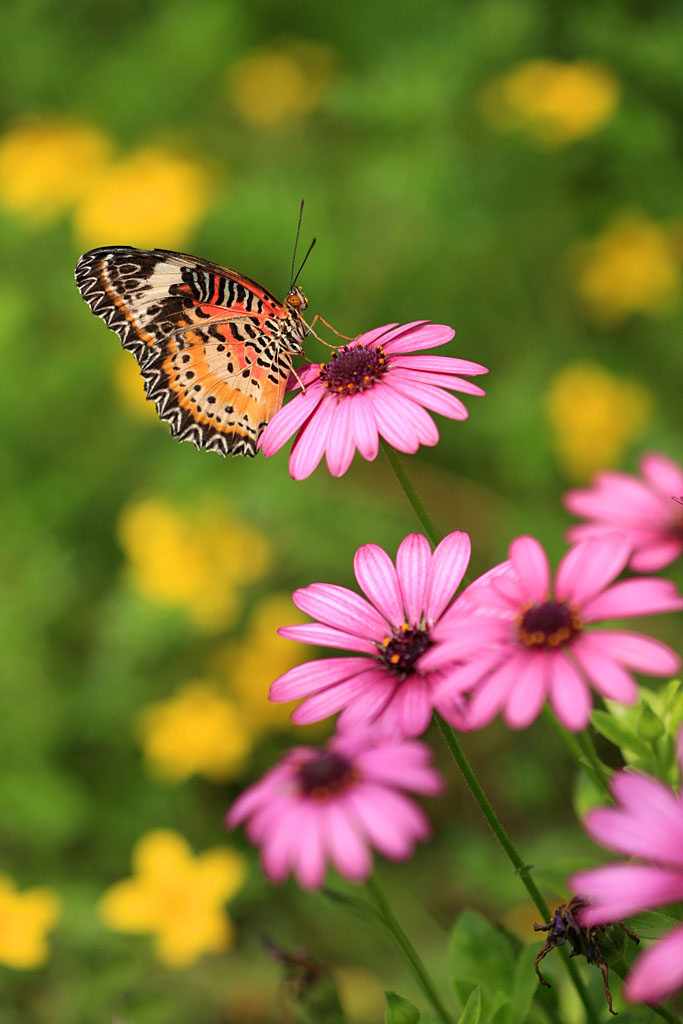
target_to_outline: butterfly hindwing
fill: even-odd
[[[158,415],[170,424],[171,434],[205,449],[225,453],[254,455],[259,435],[268,421],[281,406],[294,352],[299,352],[307,329],[295,311],[286,307],[257,283],[229,269],[189,256],[163,250],[146,251],[124,246],[91,250],[79,259],[75,275],[81,293],[93,312],[118,334],[124,347],[134,353],[141,369],[147,397],[155,402]]]

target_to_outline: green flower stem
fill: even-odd
[[[411,967],[424,993],[442,1024],[453,1024],[453,1019],[444,1006],[437,992],[434,984],[417,952],[402,928],[392,910],[375,873],[367,883],[380,917],[400,948]]]
[[[608,777],[604,768],[598,757],[592,742],[584,746],[582,742],[583,734],[572,733],[562,727],[548,707],[544,711],[546,720],[556,732],[581,767],[586,769],[590,774],[597,787],[603,791],[611,801],[611,796]]]
[[[422,524],[428,537],[435,547],[442,538],[407,475],[394,449],[382,439],[381,446],[384,453],[396,475],[401,486],[416,515]]]
[[[434,718],[450,750],[486,820],[515,869],[515,873],[519,876],[544,921],[551,921],[551,913],[541,893],[530,874],[531,866],[525,863],[507,834],[468,761],[454,730],[436,711]],[[568,957],[564,949],[566,966],[576,989],[585,1008],[588,1022],[597,1020],[586,989],[576,966]]]

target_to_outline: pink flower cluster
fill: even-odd
[[[680,668],[680,659],[667,645],[639,632],[604,625],[614,620],[683,610],[683,600],[670,581],[650,577],[620,578],[627,566],[640,573],[657,571],[683,554],[683,469],[670,459],[651,453],[640,461],[641,478],[613,472],[598,474],[592,488],[571,491],[565,498],[566,508],[587,520],[569,529],[570,547],[553,573],[540,541],[525,535],[512,540],[506,559],[457,594],[470,561],[470,537],[455,530],[433,549],[425,536],[410,533],[399,546],[395,561],[376,543],[359,547],[353,563],[359,591],[328,583],[313,583],[294,592],[293,601],[314,621],[278,630],[287,639],[336,650],[339,654],[299,664],[273,682],[269,697],[276,702],[300,701],[291,719],[301,725],[337,716],[337,732],[323,747],[297,746],[235,802],[225,818],[229,828],[244,823],[249,839],[260,848],[264,873],[278,883],[292,873],[305,889],[323,886],[329,864],[350,880],[365,881],[372,871],[372,847],[394,860],[408,857],[429,832],[427,820],[411,794],[436,795],[443,787],[428,748],[417,740],[437,713],[459,730],[481,729],[499,713],[512,729],[529,727],[547,702],[563,727],[576,732],[588,727],[594,691],[608,700],[633,705],[638,694],[635,673],[672,677]],[[273,455],[295,434],[289,469],[295,480],[309,476],[325,456],[332,476],[345,474],[357,449],[366,460],[376,458],[380,437],[404,453],[438,442],[438,431],[427,410],[464,420],[468,410],[452,392],[483,396],[483,390],[463,378],[488,372],[484,366],[456,358],[415,354],[451,340],[452,328],[420,322],[371,330],[333,353],[324,365],[307,367],[299,377],[303,390],[275,416],[260,438],[264,455]],[[683,900],[683,799],[649,776],[623,771],[612,782],[617,807],[592,811],[586,824],[594,838],[619,853],[639,858],[639,863],[611,865],[575,875],[571,887],[590,902],[582,914],[585,925],[601,924],[645,909]],[[642,956],[626,982],[626,996],[633,1001],[662,1000],[683,984],[683,925]]]
[[[590,902],[581,913],[581,923],[588,926],[608,924],[631,915],[683,901],[683,793],[676,794],[659,780],[638,772],[622,771],[612,779],[611,789],[617,806],[595,809],[588,814],[585,827],[593,838],[607,848],[628,857],[636,858],[635,862],[616,863],[578,873],[569,880],[569,887]],[[628,1001],[654,1003],[667,999],[683,986],[683,923],[674,927],[661,939],[640,955],[625,982],[624,993]],[[680,741],[680,764],[683,773],[683,732]]]

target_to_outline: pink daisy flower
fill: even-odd
[[[647,775],[632,771],[622,771],[612,779],[611,787],[617,806],[598,808],[588,813],[585,824],[588,832],[600,844],[620,854],[639,859],[634,863],[615,863],[578,873],[568,881],[571,888],[590,901],[590,905],[581,911],[581,923],[589,926],[605,924],[649,910],[683,901],[683,794],[677,795],[660,781]],[[625,982],[624,995],[631,1002],[657,1003],[668,998],[683,986],[683,924],[675,927],[639,956]],[[681,738],[681,767],[683,771],[683,732]]]
[[[473,584],[455,604],[447,626],[450,639],[424,654],[424,669],[444,669],[446,661],[465,663],[449,669],[436,697],[472,691],[467,716],[468,727],[481,728],[500,711],[510,728],[524,729],[537,717],[547,698],[561,724],[575,732],[588,726],[592,705],[590,685],[604,697],[631,705],[638,697],[632,670],[667,677],[677,673],[681,660],[667,645],[639,633],[591,628],[602,620],[680,610],[683,603],[671,582],[650,578],[613,582],[627,563],[631,547],[623,537],[613,534],[602,539],[585,541],[570,549],[560,563],[553,583],[546,554],[538,541],[525,535],[511,542],[509,561]]]
[[[683,554],[683,510],[680,505],[680,497],[683,493],[683,467],[661,454],[649,453],[641,458],[639,464],[642,478],[619,472],[603,472],[596,475],[591,489],[579,489],[568,492],[564,498],[565,505],[572,514],[590,520],[586,523],[571,527],[568,533],[570,540],[578,541],[619,531],[629,540],[633,548],[630,566],[636,572],[655,572],[670,564]]]
[[[436,796],[442,789],[441,775],[431,766],[431,750],[420,742],[393,739],[365,731],[333,737],[324,747],[295,747],[280,762],[239,797],[226,815],[226,825],[232,828],[247,820],[246,833],[253,844],[261,847],[262,870],[272,882],[282,882],[292,871],[303,888],[316,889],[323,885],[329,862],[346,878],[356,882],[365,881],[372,872],[371,845],[393,861],[410,857],[417,842],[429,838],[430,828],[424,813],[403,791]]]
[[[278,629],[280,635],[292,640],[355,652],[351,655],[317,660],[295,666],[276,680],[270,688],[270,699],[276,703],[308,698],[293,711],[291,720],[300,725],[315,722],[341,711],[337,726],[342,730],[377,721],[385,729],[404,736],[417,736],[427,729],[435,707],[453,724],[460,724],[461,698],[436,700],[435,688],[442,678],[441,671],[426,671],[423,666],[424,653],[435,645],[440,622],[466,570],[470,555],[469,535],[457,531],[447,536],[432,553],[428,540],[421,534],[410,534],[400,543],[395,565],[383,548],[370,543],[357,550],[353,563],[356,579],[366,598],[342,586],[315,583],[294,592],[293,601],[298,608],[319,621]]]
[[[305,389],[276,414],[260,437],[259,444],[264,455],[272,456],[298,431],[290,456],[290,474],[295,479],[304,479],[314,471],[325,453],[330,474],[339,478],[347,471],[357,448],[366,460],[374,460],[377,455],[380,435],[392,446],[402,452],[413,453],[422,445],[434,446],[439,440],[438,430],[427,409],[457,420],[465,420],[469,414],[462,401],[448,392],[453,391],[474,395],[485,395],[481,388],[462,378],[488,372],[487,368],[471,361],[444,356],[416,355],[411,352],[437,347],[451,340],[455,332],[449,326],[418,321],[405,325],[389,325],[367,332],[336,351],[326,363],[307,367],[298,374]]]

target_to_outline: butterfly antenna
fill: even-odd
[[[304,199],[302,198],[300,206],[295,242],[290,279],[290,291],[294,284],[294,272],[296,257],[301,225],[304,205]]]
[[[316,243],[317,239],[314,237],[300,266],[294,278],[290,287],[294,287],[313,248]]]

